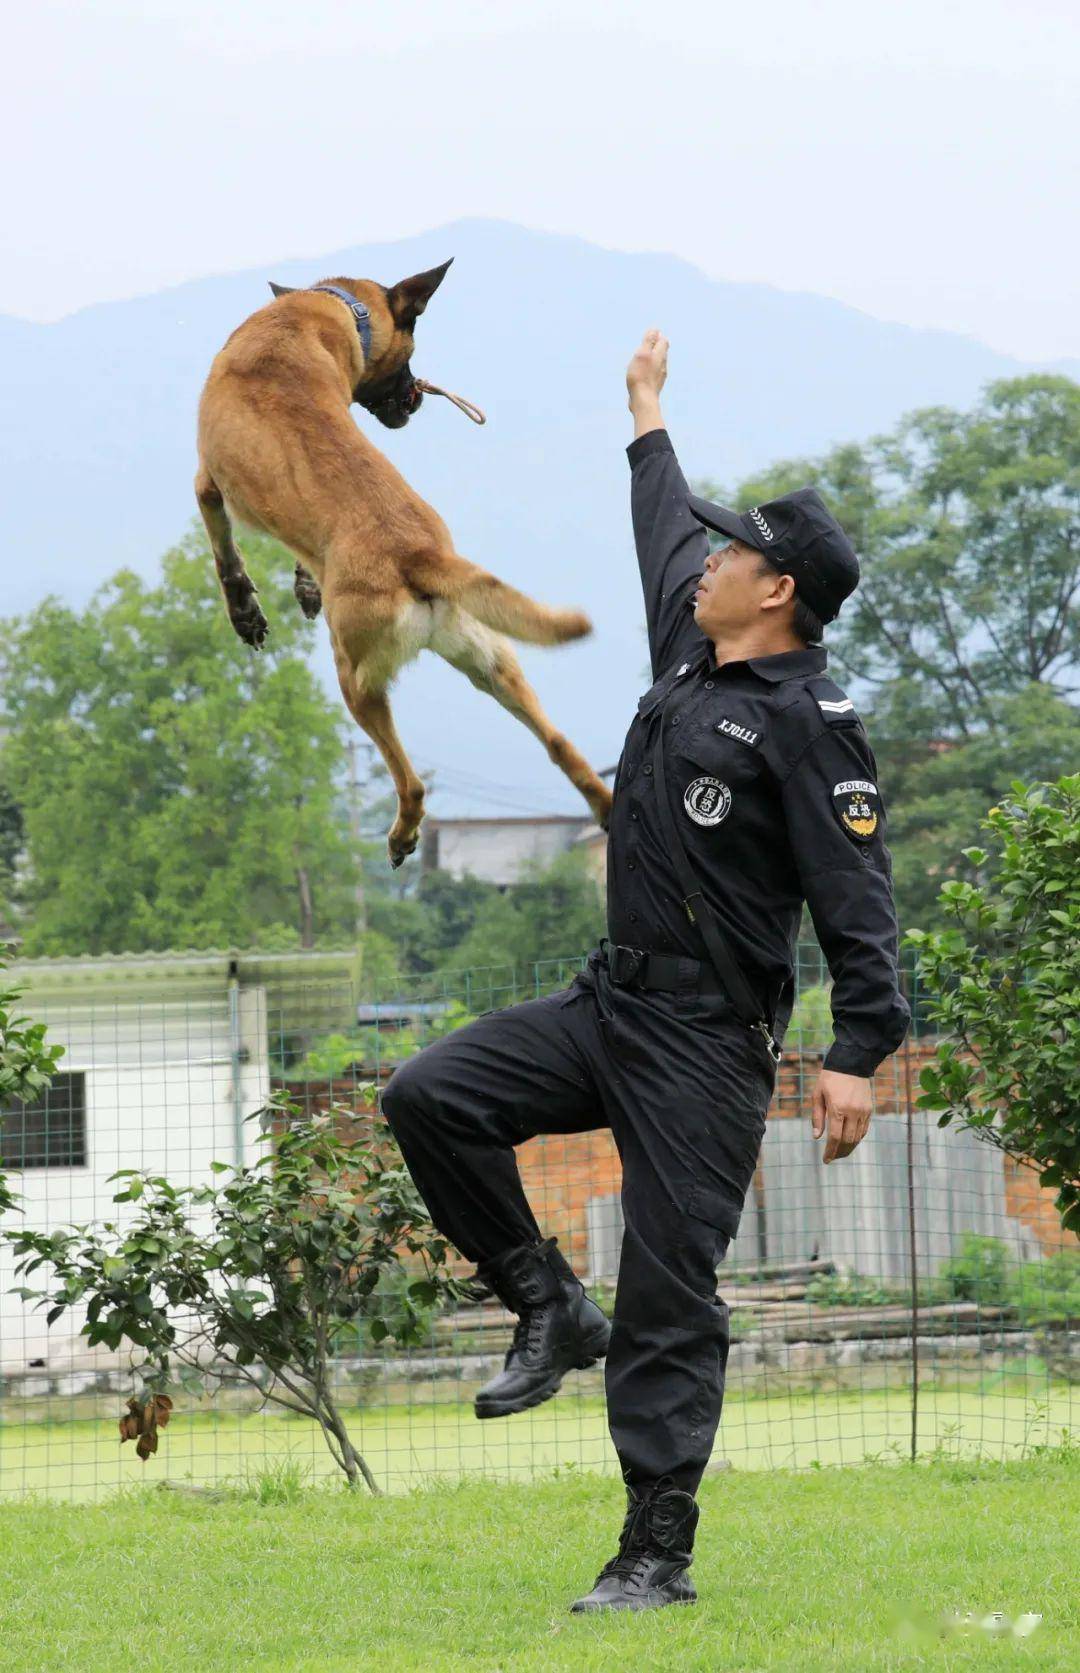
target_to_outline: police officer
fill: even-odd
[[[812,1124],[827,1163],[849,1154],[868,1131],[871,1075],[904,1038],[909,1012],[898,990],[896,925],[875,760],[852,701],[828,678],[821,633],[858,582],[856,554],[817,492],[806,487],[740,513],[690,495],[659,409],[669,345],[651,330],[631,360],[627,380],[636,436],[629,449],[633,527],[645,599],[654,683],[639,702],[617,769],[608,850],[608,937],[567,990],[492,1013],[434,1044],[393,1073],[382,1106],[434,1221],[519,1320],[502,1371],[476,1395],[478,1418],[521,1412],[551,1397],[568,1371],[605,1357],[609,1425],[628,1496],[618,1550],[574,1612],[694,1601],[689,1574],[698,1510],[694,1495],[710,1455],[721,1408],[729,1340],[728,1309],[716,1292],[716,1269],[735,1233],[760,1150],[781,1040],[793,1003],[793,950],[805,901],[830,968],[835,1037],[814,1092]],[[513,1148],[537,1135],[587,1131],[608,1125],[621,1156],[624,1233],[613,1323],[610,1328],[551,1238],[543,1238],[522,1188]],[[710,555],[706,528],[728,540]]]

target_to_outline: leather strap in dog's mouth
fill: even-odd
[[[474,404],[456,394],[449,392],[425,380],[417,379],[414,386],[423,393],[439,395],[445,397],[475,423],[481,425],[486,424],[486,417],[482,410]]]

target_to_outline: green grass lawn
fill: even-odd
[[[163,1433],[159,1455],[142,1466],[130,1444],[120,1448],[115,1424],[106,1420],[27,1425],[0,1424],[0,1497],[24,1493],[81,1499],[113,1495],[120,1487],[166,1479],[209,1485],[235,1479],[268,1459],[292,1458],[314,1477],[337,1474],[315,1425],[270,1411],[265,1415],[178,1415]],[[418,1403],[411,1406],[373,1406],[350,1415],[350,1429],[382,1487],[392,1492],[478,1473],[510,1480],[567,1464],[596,1471],[616,1470],[602,1402],[565,1392],[556,1401],[508,1420],[478,1422],[469,1405]],[[727,1457],[741,1470],[846,1464],[907,1454],[910,1430],[909,1398],[903,1389],[800,1393],[728,1399],[714,1457]],[[988,1383],[984,1389],[923,1390],[920,1400],[919,1448],[922,1454],[1014,1456],[1080,1427],[1080,1397],[1063,1384],[1049,1390],[1041,1380],[1032,1392]]]
[[[694,1577],[702,1600],[697,1606],[636,1616],[572,1618],[567,1607],[613,1550],[624,1504],[618,1481],[571,1470],[532,1484],[465,1482],[374,1499],[324,1487],[273,1503],[229,1495],[214,1499],[142,1489],[107,1505],[24,1503],[0,1509],[0,1668],[29,1673],[71,1668],[83,1673],[191,1669],[378,1670],[507,1670],[741,1669],[853,1670],[978,1666],[1075,1669],[1080,1632],[1079,1453],[1074,1449],[1002,1465],[940,1461],[908,1467],[733,1473],[705,1480]],[[1026,1641],[936,1636],[931,1630],[946,1612],[1041,1612],[1043,1626]]]

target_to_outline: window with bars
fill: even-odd
[[[11,1169],[84,1166],[86,1158],[85,1072],[54,1074],[48,1087],[31,1100],[10,1100],[0,1106],[0,1167]]]

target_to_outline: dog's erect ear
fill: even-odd
[[[424,312],[428,301],[442,281],[454,258],[450,259],[440,266],[415,275],[402,281],[390,288],[388,298],[393,315],[399,325],[410,326],[417,317]]]
[[[273,281],[269,281],[269,286],[275,298],[285,295],[296,293],[297,287],[291,287],[278,284]]]

